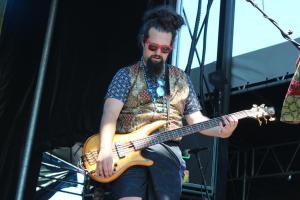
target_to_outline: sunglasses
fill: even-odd
[[[171,52],[172,48],[172,46],[170,45],[162,45],[150,42],[147,39],[145,43],[148,45],[148,49],[151,51],[157,51],[159,48],[162,53],[166,53],[166,54]]]

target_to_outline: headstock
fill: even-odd
[[[274,114],[275,116],[275,111],[274,107],[268,107],[264,105],[266,104],[262,104],[259,106],[254,104],[252,108],[249,110],[247,110],[247,115],[252,118],[257,119],[260,125],[261,125],[263,120],[264,121],[267,123],[269,121],[274,121],[275,119]]]

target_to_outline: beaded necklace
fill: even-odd
[[[148,93],[152,100],[152,102],[154,106],[154,112],[161,113],[162,113],[166,110],[164,110],[165,106],[165,86],[164,75],[161,77],[157,79],[153,78],[152,79],[149,77],[143,62],[143,60],[141,60],[141,65],[143,69],[144,73],[144,77],[146,84]],[[162,108],[158,108],[156,104],[159,98],[163,99],[162,100],[163,105]]]

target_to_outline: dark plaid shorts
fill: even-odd
[[[154,200],[179,200],[181,195],[182,187],[182,182],[183,172],[185,168],[185,162],[182,158],[180,149],[176,143],[169,142],[165,144],[159,144],[152,146],[148,148],[143,151],[143,155],[148,158],[154,161],[153,165],[149,167],[141,166],[135,166],[131,167],[125,172],[115,181],[111,183],[112,193],[113,199],[118,199],[124,197],[142,197],[143,199]]]

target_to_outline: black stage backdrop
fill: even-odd
[[[73,145],[76,141],[82,141],[92,134],[98,131],[104,96],[108,85],[114,73],[122,66],[132,63],[140,57],[136,38],[141,17],[147,6],[151,6],[149,2],[137,0],[131,1],[104,1],[94,1],[59,1],[52,43],[37,126],[27,182],[26,199],[30,199],[35,190],[37,174],[40,166],[41,152],[57,147]],[[22,159],[21,157],[30,117],[34,91],[42,52],[50,5],[51,0],[30,0],[26,1],[16,0],[10,0],[7,5],[0,44],[0,120],[1,124],[0,179],[3,183],[1,187],[1,199],[13,199],[16,192],[17,179]]]
[[[247,164],[245,164],[245,157],[241,156],[237,166],[236,161],[234,156],[229,156],[229,179],[236,176],[237,170],[242,178],[246,169],[245,179],[233,180],[228,181],[227,186],[228,187],[226,197],[231,200],[238,200],[242,199],[255,200],[279,200],[286,199],[290,200],[297,199],[300,194],[299,188],[300,178],[299,172],[300,166],[300,159],[299,146],[291,145],[284,145],[282,144],[294,143],[298,145],[300,140],[300,124],[288,124],[279,121],[281,113],[282,104],[289,85],[288,81],[287,83],[274,84],[270,88],[267,84],[264,88],[254,90],[246,91],[231,96],[230,108],[230,112],[234,112],[246,109],[250,109],[253,104],[270,106],[274,107],[276,120],[268,123],[263,122],[261,127],[257,120],[249,119],[241,120],[235,132],[229,140],[229,152],[234,152],[238,151],[240,155],[244,155],[244,153],[248,153],[246,159]],[[255,148],[261,148],[261,150],[255,152],[255,159],[252,161],[253,156],[252,151]],[[287,170],[288,165],[294,156],[294,161],[292,162],[289,170]],[[264,164],[262,164],[262,155],[266,156]],[[267,147],[270,154],[261,154],[267,152]],[[271,149],[273,145],[279,147]],[[258,167],[261,167],[261,169],[258,174]],[[266,175],[258,178],[258,175]],[[298,173],[293,174],[293,171]],[[253,178],[255,174],[256,178]]]

